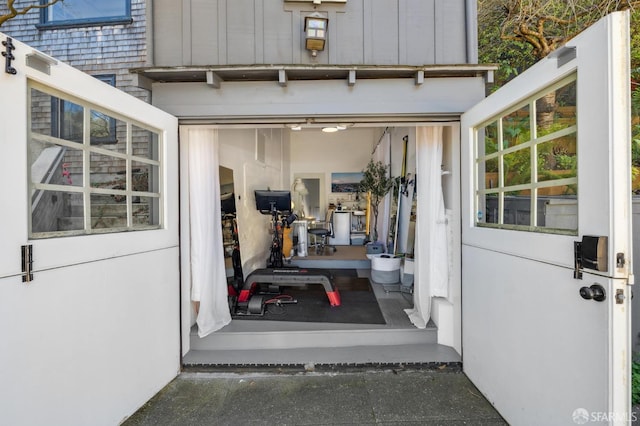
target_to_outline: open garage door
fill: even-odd
[[[0,358],[0,375],[4,390],[0,408],[6,424],[117,424],[143,404],[177,374],[180,368],[178,242],[178,208],[166,201],[177,198],[177,119],[88,75],[1,34],[6,72],[0,73],[0,143],[3,161],[0,177],[4,183],[0,231],[0,334],[4,340]]]
[[[465,114],[462,119],[463,179],[463,358],[465,372],[511,424],[581,424],[595,420],[616,423],[629,419],[630,305],[631,249],[628,15],[620,12],[606,17]]]

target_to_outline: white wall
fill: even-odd
[[[254,190],[271,188],[272,190],[289,189],[290,185],[289,174],[289,141],[285,131],[281,129],[219,129],[220,165],[233,170],[240,246],[243,265],[243,272],[245,276],[256,269],[265,267],[272,236],[268,233],[270,217],[259,213],[255,207]]]
[[[324,190],[327,195],[327,202],[348,201],[348,194],[331,193],[331,172],[359,172],[363,170],[371,157],[372,148],[376,140],[376,129],[370,128],[351,128],[336,133],[323,133],[319,129],[291,132],[291,177],[297,173],[320,173],[325,175],[325,186]]]

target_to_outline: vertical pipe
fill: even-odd
[[[478,56],[477,11],[477,0],[466,0],[466,59],[468,64],[478,64]]]

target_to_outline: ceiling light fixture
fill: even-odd
[[[287,123],[283,126],[293,131],[299,131],[305,129],[309,130],[313,129],[320,130],[327,133],[332,133],[345,130],[354,125],[354,123],[325,123],[323,124],[319,123],[315,123],[313,119],[307,119],[306,123]]]

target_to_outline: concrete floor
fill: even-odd
[[[249,372],[245,373],[209,372],[182,373],[123,424],[128,426],[141,425],[366,425],[506,425],[506,423],[463,373],[446,369],[440,371],[415,369],[411,370],[380,370],[283,372]]]

